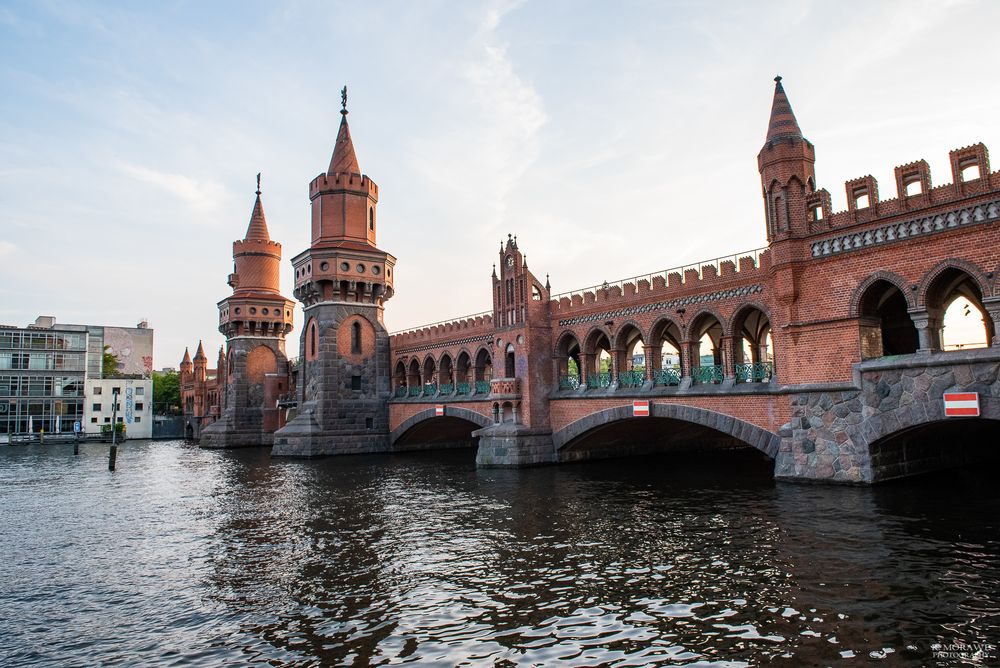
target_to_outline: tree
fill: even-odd
[[[180,394],[180,378],[178,372],[153,372],[153,404],[155,413],[170,415],[180,414],[181,401]]]
[[[102,367],[102,378],[109,378],[116,377],[119,373],[119,361],[118,356],[110,351],[110,346],[105,345],[103,350]]]

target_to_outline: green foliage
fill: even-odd
[[[120,437],[126,434],[126,425],[121,422],[115,424],[115,430]],[[101,433],[107,435],[111,435],[112,425],[110,424],[105,424],[101,426]]]
[[[180,375],[176,372],[163,373],[159,372],[153,372],[153,404],[155,413],[169,415],[179,415],[181,411],[180,382]]]
[[[119,375],[118,367],[119,361],[117,355],[111,352],[109,346],[105,345],[104,347],[102,363],[102,378],[112,378]]]
[[[567,363],[567,372],[569,376],[579,378],[579,371],[578,366],[576,360],[570,358]]]

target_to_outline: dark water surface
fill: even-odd
[[[1000,657],[1000,498],[995,471],[954,472],[874,489],[776,484],[756,460],[729,453],[709,457],[636,459],[519,471],[475,471],[471,452],[271,462],[268,450],[213,453],[177,443],[129,442],[119,455],[117,473],[106,471],[107,445],[86,445],[75,459],[70,446],[0,447],[0,665],[205,665],[222,664],[369,665],[410,663],[417,665],[797,665],[863,664],[880,657],[885,665],[997,665]]]

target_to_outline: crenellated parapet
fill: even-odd
[[[414,346],[433,346],[446,343],[454,338],[463,338],[494,331],[492,312],[485,312],[453,320],[430,324],[396,332],[390,335],[390,346],[393,351],[402,351]]]

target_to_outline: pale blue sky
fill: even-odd
[[[534,272],[550,276],[556,292],[755,248],[765,243],[756,155],[764,139],[775,74],[780,72],[804,134],[816,144],[818,184],[831,190],[835,209],[845,208],[844,180],[871,173],[879,180],[882,198],[894,197],[893,166],[927,158],[935,185],[951,182],[947,150],[981,141],[1000,148],[998,2],[580,2],[244,2],[84,3],[67,0],[4,1],[0,10],[0,323],[23,325],[46,313],[68,322],[131,325],[146,316],[156,331],[155,366],[176,366],[185,347],[203,338],[210,352],[221,344],[215,302],[227,295],[232,240],[242,237],[251,211],[255,173],[263,172],[264,204],[272,237],[283,244],[283,291],[291,297],[290,259],[309,243],[308,182],[327,167],[335,138],[341,85],[349,85],[352,133],[362,169],[380,185],[379,246],[397,257],[396,294],[385,310],[390,330],[489,309],[489,276],[501,239],[515,232]],[[288,350],[296,354],[300,314]]]

